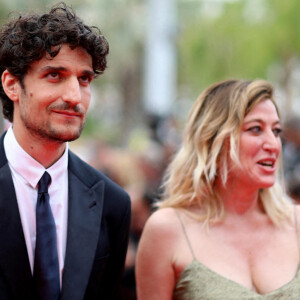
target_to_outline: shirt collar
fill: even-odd
[[[7,131],[4,140],[4,146],[6,154],[7,159],[11,167],[25,179],[33,188],[37,187],[38,182],[45,171],[49,173],[53,181],[54,180],[62,175],[67,170],[68,162],[68,143],[66,143],[66,147],[64,152],[57,162],[47,169],[37,161],[33,158],[20,146],[15,137],[11,126]]]

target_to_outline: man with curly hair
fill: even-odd
[[[127,248],[130,219],[130,201],[128,196],[123,190],[102,174],[84,162],[68,149],[68,142],[76,139],[81,135],[90,101],[92,80],[106,69],[106,57],[109,50],[108,43],[98,28],[85,25],[70,7],[61,2],[45,14],[25,14],[4,24],[0,31],[0,94],[4,115],[12,124],[0,141],[0,300],[36,300],[73,300],[114,299],[122,273]]]

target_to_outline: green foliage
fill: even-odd
[[[187,18],[181,15],[185,27],[181,33],[178,41],[179,53],[179,84],[191,85],[192,89],[197,93],[209,84],[216,81],[232,77],[249,79],[262,78],[267,78],[269,67],[275,64],[285,65],[292,57],[297,57],[300,50],[299,28],[300,10],[300,2],[296,0],[283,1],[279,0],[247,0],[242,1],[229,2],[224,5],[220,14],[214,17],[203,14],[198,18]]]

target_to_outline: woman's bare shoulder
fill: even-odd
[[[177,249],[176,224],[176,211],[172,208],[164,208],[156,211],[150,216],[145,226],[138,248],[136,263],[137,295],[139,299],[171,299],[175,283],[174,280],[175,276],[174,274],[173,261],[174,253]]]
[[[177,244],[178,236],[178,226],[176,223],[176,212],[172,209],[167,208],[163,208],[155,212],[150,216],[145,225],[141,238],[138,249],[138,261],[141,262],[141,256],[148,261],[153,259],[153,263],[156,263],[156,257],[164,258],[167,261],[171,262],[173,254],[173,250],[176,249],[175,245]]]
[[[159,240],[163,239],[167,243],[178,242],[178,239],[182,238],[182,226],[181,222],[187,225],[193,223],[199,223],[195,219],[188,215],[190,211],[187,209],[167,208],[163,208],[156,211],[151,215],[147,221],[143,231],[143,236],[151,239],[152,240]]]
[[[296,215],[298,225],[300,225],[300,205],[298,204],[294,204],[294,208]]]
[[[176,227],[178,226],[178,218],[176,214],[176,210],[173,208],[163,208],[156,211],[151,215],[147,221],[145,226],[145,230],[149,230],[149,229],[157,231],[162,233],[167,230],[167,231],[171,231]]]

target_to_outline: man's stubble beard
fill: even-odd
[[[41,127],[43,126],[38,127],[33,124],[27,120],[22,118],[23,123],[27,130],[34,136],[41,139],[41,140],[59,144],[73,141],[79,138],[84,128],[85,122],[85,121],[81,124],[75,132],[71,132],[74,130],[67,131],[69,130],[66,128],[61,131],[56,129],[48,122],[45,126]],[[66,124],[65,127],[69,127]]]

